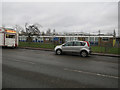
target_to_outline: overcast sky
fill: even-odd
[[[24,26],[26,22],[31,24],[38,23],[42,25],[44,27],[40,30],[46,30],[49,28],[54,29],[58,32],[88,32],[86,33],[93,32],[98,32],[98,30],[101,30],[101,33],[112,33],[114,29],[118,32],[118,3],[116,2],[73,2],[75,3],[71,2],[3,2],[2,5],[2,24],[8,26],[13,26],[17,24],[23,27],[25,27]]]

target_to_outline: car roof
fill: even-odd
[[[74,40],[72,41],[66,41],[69,42],[86,42],[84,41]]]

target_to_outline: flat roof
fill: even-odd
[[[112,36],[37,36],[40,37],[114,37]],[[27,36],[23,36],[25,35],[21,36],[18,37],[29,37]],[[31,36],[34,37],[38,37],[36,36]]]

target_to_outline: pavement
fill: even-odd
[[[111,57],[94,55],[88,56],[90,57],[83,58],[78,55],[64,54],[66,55],[55,55],[55,53],[50,51],[39,50],[23,49],[15,49],[5,48],[7,49],[2,49],[2,87],[5,88],[118,88],[118,58],[116,57]]]
[[[102,53],[93,53],[92,51],[91,55],[95,55],[104,56],[116,57],[120,57],[120,55],[116,54],[112,54]],[[38,50],[51,51],[55,51],[52,49],[43,48],[39,48],[27,47],[18,47],[22,49],[27,49]]]

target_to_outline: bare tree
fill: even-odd
[[[23,27],[20,26],[20,25],[15,25],[14,28],[19,34],[21,31],[24,31]]]
[[[33,24],[31,25],[27,23],[25,23],[26,32],[28,36],[27,41],[31,42],[32,40],[31,36],[36,35],[38,37],[40,35],[40,31],[39,28],[42,27],[41,25],[36,23],[37,24]]]
[[[43,37],[45,35],[44,31],[42,31],[41,34]]]
[[[51,33],[51,29],[49,27],[47,31],[46,30],[46,35],[50,35]]]
[[[53,35],[57,34],[56,33],[55,29],[53,29]]]

